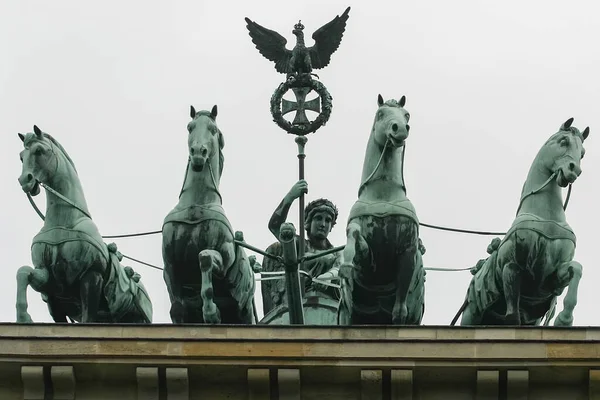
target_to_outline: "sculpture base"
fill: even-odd
[[[227,326],[171,325],[0,324],[0,399],[41,399],[51,389],[55,398],[80,400],[117,398],[121,400],[206,398],[213,399],[269,399],[272,392],[279,393],[279,398],[302,399],[314,398],[343,399],[391,398],[396,399],[473,399],[526,398],[530,400],[597,399],[600,394],[600,354],[597,350],[600,342],[600,328],[504,328],[356,326],[352,327]]]

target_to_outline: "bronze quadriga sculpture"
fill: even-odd
[[[380,94],[365,154],[358,196],[347,218],[345,246],[334,246],[327,238],[338,218],[338,208],[324,197],[304,205],[308,184],[303,174],[307,136],[324,126],[332,113],[332,97],[312,70],[326,67],[340,44],[349,18],[349,8],[313,33],[314,46],[306,47],[302,23],[294,24],[295,46],[289,51],[285,37],[246,18],[248,32],[257,49],[286,77],[271,97],[270,108],[274,123],[286,132],[296,136],[299,164],[298,179],[277,207],[267,225],[277,240],[264,251],[245,242],[242,233],[234,231],[224,211],[219,187],[224,165],[224,136],[217,124],[217,107],[197,112],[192,105],[188,127],[188,156],[183,184],[176,206],[165,217],[161,230],[138,235],[162,234],[163,269],[163,277],[169,293],[171,321],[175,323],[280,324],[421,324],[425,307],[425,274],[428,269],[423,264],[425,249],[419,235],[421,227],[466,233],[504,236],[493,240],[488,249],[489,258],[478,261],[463,304],[451,325],[462,315],[461,325],[548,325],[555,314],[557,298],[567,288],[563,309],[553,323],[562,326],[571,326],[583,266],[574,260],[576,237],[566,220],[565,211],[573,183],[579,177],[589,127],[580,132],[569,118],[542,146],[532,164],[523,188],[513,223],[507,233],[480,232],[429,225],[421,222],[405,190],[404,157],[411,128],[405,98],[385,101]],[[151,323],[153,306],[138,274],[121,264],[123,256],[112,243],[107,245],[92,220],[75,165],[58,141],[35,126],[33,132],[18,136],[23,141],[21,187],[44,222],[31,247],[33,266],[22,266],[17,273],[17,322],[33,322],[27,310],[27,287],[40,292],[55,322]],[[264,319],[258,322],[254,298],[256,273],[261,273]],[[292,203],[299,200],[299,230],[286,220]],[[41,212],[32,199],[44,187],[47,195],[46,213]],[[265,256],[262,269],[255,256],[247,257],[245,248]],[[282,98],[291,89],[297,101]],[[561,188],[570,188],[563,205]],[[284,119],[284,115],[296,111],[292,122]],[[319,113],[313,121],[308,118],[306,111]],[[307,101],[309,93],[314,92],[319,96]]]

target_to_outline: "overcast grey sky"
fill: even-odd
[[[411,113],[411,133],[407,145],[405,172],[409,195],[422,222],[469,229],[503,231],[512,223],[524,179],[537,151],[569,116],[578,128],[591,127],[582,174],[574,186],[567,217],[578,238],[576,258],[585,268],[575,315],[575,325],[597,325],[600,275],[594,254],[598,225],[598,195],[600,123],[600,67],[598,5],[595,1],[463,1],[234,1],[18,1],[3,1],[0,13],[0,48],[4,49],[0,69],[0,194],[0,246],[3,258],[0,285],[0,321],[15,321],[15,273],[19,266],[31,263],[30,244],[42,225],[16,181],[21,169],[18,154],[22,146],[16,132],[30,132],[34,124],[57,138],[70,154],[78,168],[92,216],[103,235],[156,230],[177,201],[187,159],[186,129],[191,103],[199,110],[219,106],[218,124],[225,136],[225,164],[221,187],[225,209],[234,229],[244,231],[247,242],[265,249],[274,239],[266,227],[271,213],[297,177],[296,143],[273,123],[269,110],[270,95],[284,78],[254,47],[245,27],[244,16],[284,35],[292,45],[291,28],[301,18],[308,35],[352,5],[344,40],[327,68],[317,72],[335,99],[330,123],[308,138],[306,168],[310,199],[327,196],[339,206],[340,217],[330,237],[335,245],[344,244],[345,221],[357,194],[365,148],[376,109],[377,94],[387,99],[407,95],[406,109]],[[486,246],[493,238],[435,231],[422,227],[426,266],[457,268],[471,267],[486,254]],[[448,324],[462,303],[471,275],[467,272],[427,272],[425,324]],[[154,322],[169,322],[169,301],[161,272],[128,262],[141,275],[154,303]],[[161,236],[118,240],[119,249],[126,254],[162,266]],[[29,289],[30,312],[35,322],[52,321],[39,294]],[[290,219],[297,224],[297,207],[293,207]],[[43,193],[35,199],[45,209]],[[262,316],[259,291],[255,296]]]

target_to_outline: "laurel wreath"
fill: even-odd
[[[273,94],[270,104],[271,112],[274,122],[281,128],[287,132],[294,135],[303,136],[316,131],[328,122],[332,109],[332,97],[326,88],[321,82],[312,79],[308,80],[303,79],[301,80],[289,80],[280,84]],[[293,87],[309,87],[319,95],[321,100],[321,112],[316,119],[307,125],[295,125],[284,119],[282,114],[281,105],[284,94]]]

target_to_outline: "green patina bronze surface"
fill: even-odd
[[[420,324],[424,308],[424,273],[421,256],[425,248],[420,248],[419,233],[419,222],[413,205],[407,198],[402,170],[404,147],[409,134],[409,114],[404,107],[406,99],[384,101],[379,94],[378,106],[367,147],[363,165],[362,179],[357,200],[350,213],[347,229],[347,243],[343,253],[339,273],[341,277],[342,293],[340,324]]]
[[[334,248],[327,238],[337,220],[338,212],[336,206],[328,199],[318,199],[309,203],[305,209],[305,224],[307,237],[305,241],[306,256],[319,253]],[[312,280],[302,277],[303,294],[310,293],[313,300],[304,300],[305,307],[310,307],[307,324],[320,324],[328,319],[322,320],[318,310],[322,309],[331,319],[330,303],[340,300],[336,288],[315,284]],[[272,320],[267,315],[279,306],[279,310],[271,314],[277,315],[285,313],[286,295],[284,279],[262,281],[263,310],[266,318],[263,322]],[[308,185],[306,181],[300,179],[288,192],[274,212],[269,222],[269,229],[275,237],[279,239],[279,232],[282,225],[286,220],[291,206],[295,200],[308,191]],[[312,278],[328,279],[332,276],[329,272],[339,260],[339,252],[320,257],[302,264],[303,269]],[[269,272],[284,271],[284,266],[282,262],[266,258],[263,262],[263,272]],[[275,242],[266,249],[267,253],[277,256],[282,256],[282,246],[280,242]],[[296,246],[301,237],[297,236],[296,241]],[[320,308],[321,303],[325,306]]]
[[[211,111],[196,111],[192,106],[190,115],[192,120],[188,125],[188,148],[189,154],[183,186],[176,207],[165,217],[162,229],[163,245],[164,277],[171,303],[170,315],[173,323],[216,323],[249,324],[256,322],[253,302],[255,285],[253,269],[244,249],[234,243],[235,234],[223,209],[219,185],[224,163],[223,149],[224,137],[216,122],[217,110],[216,104]]]
[[[338,325],[338,310],[339,300],[335,300],[328,296],[323,296],[322,292],[309,291],[304,293],[303,300],[304,325],[323,325],[327,326]],[[283,303],[278,306],[270,310],[259,323],[270,325],[290,325],[289,311],[287,303]]]
[[[572,326],[574,308],[577,301],[578,285],[582,275],[582,265],[573,260],[577,238],[567,222],[560,189],[572,184],[581,173],[580,163],[584,153],[583,143],[589,133],[589,127],[582,132],[572,126],[573,119],[569,119],[544,144],[533,161],[524,185],[516,217],[511,227],[502,240],[495,238],[488,248],[489,257],[478,262],[475,274],[470,284],[462,311],[461,325],[540,325],[546,316],[546,324],[553,316],[557,297],[568,287],[563,310],[555,320],[554,325]]]
[[[420,324],[424,315],[426,274],[422,259],[426,251],[419,236],[420,223],[415,207],[407,197],[403,171],[410,116],[405,107],[406,98],[385,101],[379,94],[377,109],[367,145],[358,196],[347,217],[345,249],[334,248],[328,237],[338,218],[338,210],[330,200],[320,198],[303,207],[308,185],[304,178],[304,153],[308,135],[327,123],[332,111],[332,97],[312,70],[326,68],[341,42],[349,16],[350,7],[313,33],[314,46],[306,47],[302,22],[294,25],[295,47],[288,51],[285,37],[246,18],[248,32],[259,53],[274,64],[277,72],[287,75],[271,97],[270,110],[276,125],[298,138],[299,178],[272,214],[268,227],[278,241],[263,251],[244,242],[242,232],[234,232],[223,207],[219,187],[224,164],[224,137],[216,122],[217,108],[197,112],[192,106],[188,128],[188,161],[177,205],[164,218],[162,229],[163,275],[171,303],[170,314],[173,323],[256,324],[254,273],[263,273],[262,287],[264,324],[352,325],[361,324]],[[27,291],[29,286],[41,294],[55,322],[152,323],[152,303],[135,270],[121,264],[123,257],[114,243],[105,244],[90,214],[77,171],[65,149],[52,137],[35,126],[33,132],[19,135],[24,145],[20,185],[45,223],[31,243],[32,266],[22,266],[17,273],[17,322],[33,322],[28,312]],[[487,249],[488,257],[477,262],[464,302],[453,323],[462,315],[461,325],[548,325],[555,315],[557,298],[567,288],[564,305],[553,324],[571,326],[583,266],[574,260],[576,236],[567,221],[560,188],[569,187],[578,178],[589,128],[579,132],[570,118],[544,143],[534,160],[524,184],[515,219],[503,238],[494,238]],[[286,221],[292,203],[299,200],[300,232]],[[44,216],[32,199],[44,188],[48,197]],[[244,247],[265,256],[262,266],[245,253]],[[282,98],[291,89],[297,101]],[[311,122],[307,110],[320,114]],[[290,113],[295,113],[292,122],[283,118]],[[319,96],[309,100],[311,91]]]
[[[118,252],[115,244],[106,245],[90,215],[76,168],[72,160],[60,143],[34,125],[34,132],[19,136],[25,146],[20,155],[22,162],[22,171],[19,181],[24,192],[35,197],[40,191],[40,185],[46,189],[47,205],[42,229],[33,239],[31,250],[34,268],[25,265],[17,271],[17,322],[33,322],[27,310],[27,290],[28,286],[41,293],[55,322],[67,322],[67,318],[77,322],[132,323],[150,323],[152,319],[152,303],[138,275],[129,267],[121,266],[122,255]]]
[[[261,54],[270,61],[274,62],[277,72],[290,75],[309,74],[315,69],[325,68],[329,63],[332,55],[340,45],[349,15],[350,7],[348,7],[341,16],[337,16],[331,21],[323,26],[313,33],[312,38],[316,43],[311,47],[306,47],[304,36],[304,25],[300,22],[294,26],[292,32],[296,37],[296,43],[292,51],[286,48],[287,40],[280,34],[264,27],[246,17],[247,28],[254,44]]]
[[[312,79],[314,69],[320,69],[325,67],[329,64],[332,54],[339,48],[349,16],[350,6],[341,15],[336,17],[313,33],[312,37],[315,43],[311,48],[306,46],[304,36],[304,27],[300,22],[294,26],[292,32],[296,37],[296,43],[292,51],[286,48],[287,40],[280,34],[245,18],[250,37],[258,50],[265,58],[275,63],[275,68],[277,72],[286,74],[287,78],[275,91],[271,99],[271,113],[278,126],[289,133],[296,135],[306,135],[316,131],[328,121],[332,110],[332,98],[324,85],[319,81]],[[294,102],[283,99],[284,94],[291,89],[297,98]],[[307,110],[319,113],[314,121],[310,121],[306,115]],[[292,111],[296,112],[293,121],[288,121],[282,117]],[[306,100],[306,96],[312,91],[316,92],[320,96],[311,100]]]

